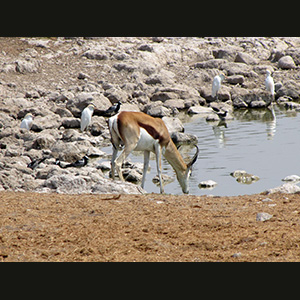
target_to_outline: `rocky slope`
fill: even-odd
[[[239,108],[258,108],[270,105],[271,97],[264,87],[266,69],[272,71],[276,87],[276,101],[292,109],[299,109],[298,101],[300,93],[300,38],[273,38],[241,37],[235,38],[163,37],[55,38],[13,38],[0,38],[0,189],[10,190],[71,193],[138,193],[143,192],[131,183],[116,184],[103,176],[100,166],[94,159],[86,167],[62,169],[55,164],[56,159],[67,162],[73,162],[85,155],[92,157],[107,157],[106,153],[101,151],[99,147],[109,144],[109,134],[105,118],[96,114],[101,110],[106,109],[119,100],[122,104],[121,109],[142,111],[154,116],[163,117],[172,125],[176,119],[172,119],[180,110],[188,110],[192,113],[200,113],[204,107],[217,106],[225,106],[229,110]],[[97,107],[88,132],[81,133],[79,129],[81,111],[91,102]],[[211,96],[211,88],[213,77],[222,72],[227,76],[219,93],[220,103],[214,102]],[[32,113],[34,118],[31,130],[20,129],[21,120],[28,113]],[[30,161],[47,157],[40,165],[33,169],[27,167]],[[178,138],[178,128],[170,128]]]

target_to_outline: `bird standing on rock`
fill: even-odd
[[[58,159],[57,158],[55,164],[62,168],[77,167],[82,167],[86,165],[87,165],[89,159],[86,155],[84,156],[83,157],[83,158],[78,160],[73,163],[68,164],[64,166],[62,165],[61,164],[60,160]]]
[[[215,97],[217,101],[218,99],[218,95],[217,95],[219,90],[220,90],[222,82],[225,78],[225,75],[224,74],[220,74],[220,75],[215,76],[213,80],[212,87],[212,96],[214,99]]]
[[[82,112],[81,117],[81,122],[80,127],[81,125],[81,129],[82,133],[85,129],[87,129],[91,122],[91,120],[94,110],[95,106],[93,104],[89,104]]]
[[[28,130],[30,130],[32,125],[33,119],[33,115],[31,113],[27,113],[21,123],[20,128],[24,128]]]
[[[265,84],[267,91],[269,91],[271,93],[272,97],[272,101],[274,101],[275,97],[275,90],[274,81],[271,75],[271,72],[268,70],[266,70],[266,72],[267,76],[265,80]]]
[[[101,116],[107,117],[111,117],[116,114],[117,114],[120,108],[121,104],[121,102],[119,101],[110,107],[105,111],[101,112]]]

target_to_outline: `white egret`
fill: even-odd
[[[31,113],[27,113],[21,123],[20,128],[24,128],[28,130],[30,130],[32,125],[33,119],[33,115]]]
[[[266,72],[267,76],[265,80],[265,84],[267,91],[269,91],[271,93],[272,97],[272,101],[274,100],[275,94],[275,90],[274,81],[272,77],[271,76],[271,72],[268,70],[266,70]]]
[[[93,104],[89,104],[82,112],[81,117],[81,131],[83,132],[88,127],[91,122],[91,118],[93,114],[95,106]]]
[[[222,82],[225,78],[225,75],[223,74],[219,74],[221,75],[216,75],[213,80],[212,87],[212,97],[215,98],[215,96],[217,101],[218,99],[218,95],[217,95],[219,90],[220,90]]]

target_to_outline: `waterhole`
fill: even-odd
[[[299,162],[300,152],[300,122],[299,113],[291,110],[287,110],[275,105],[270,109],[235,110],[233,114],[234,119],[225,122],[207,122],[205,116],[197,115],[191,117],[185,114],[180,116],[186,133],[192,133],[198,137],[199,156],[197,161],[194,165],[190,179],[190,194],[201,195],[230,196],[259,193],[267,189],[281,185],[284,177],[294,174],[300,175],[300,166]],[[150,171],[148,171],[144,188],[149,193],[154,192],[159,194],[159,187],[151,181],[157,173],[154,155],[151,155],[150,166]],[[247,184],[239,182],[229,174],[236,170],[244,170],[248,173],[258,176],[259,180]],[[165,192],[172,194],[182,194],[181,187],[176,179],[165,186]],[[187,162],[196,149],[190,146],[181,146],[180,151]],[[162,162],[163,174],[175,177],[175,172],[164,158]],[[199,183],[206,180],[212,180],[218,183],[213,189],[199,189]],[[132,162],[143,162],[143,153],[132,153],[129,157]],[[111,146],[101,149],[107,153],[111,154]]]

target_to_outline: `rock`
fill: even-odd
[[[154,102],[156,101],[160,101],[165,102],[167,100],[177,98],[177,94],[173,92],[157,92],[153,94],[150,98],[150,100]]]
[[[238,258],[242,257],[242,256],[241,252],[236,252],[238,253],[235,253],[231,256],[234,258]]]
[[[241,177],[242,176],[248,173],[244,170],[235,170],[234,172],[230,173],[231,176],[235,178]]]
[[[238,47],[234,46],[227,46],[223,48],[215,49],[213,51],[213,56],[217,59],[225,59],[229,61],[234,61],[234,59],[236,56],[236,54],[239,49]]]
[[[132,169],[129,169],[127,168],[122,170],[123,178],[124,176],[125,181],[136,183],[139,183],[142,179],[142,174],[136,170]]]
[[[137,48],[137,49],[141,51],[146,51],[153,52],[153,47],[148,44],[144,44],[140,46]]]
[[[224,85],[223,84],[218,92],[218,99],[222,101],[226,101],[230,99],[230,89]],[[205,98],[207,102],[210,102],[215,100],[215,98],[211,96],[212,91],[212,87],[211,86],[209,87],[202,87],[200,91],[200,93],[201,97]]]
[[[296,175],[288,175],[290,176],[286,176],[286,177],[281,180],[283,181],[300,181],[300,176]]]
[[[80,128],[80,120],[79,118],[69,117],[65,117],[61,119],[62,123],[62,126],[67,129],[70,128]]]
[[[166,125],[167,128],[170,134],[174,132],[184,132],[184,127],[182,123],[178,118],[174,117],[163,117],[162,119]]]
[[[179,132],[173,132],[171,135],[171,137],[174,143],[178,145],[179,144],[197,144],[198,140],[197,136],[192,134],[183,133]]]
[[[268,220],[272,218],[274,216],[268,213],[262,212],[259,213],[257,213],[256,217],[256,221],[261,221],[263,222]]]
[[[285,55],[291,56],[296,65],[300,65],[300,50],[299,46],[298,48],[290,47],[292,48],[289,48],[284,51]]]
[[[81,113],[85,107],[87,107],[92,102],[95,106],[95,115],[98,110],[104,110],[108,109],[111,105],[112,102],[108,101],[110,100],[102,94],[96,93],[81,92],[76,95],[73,99],[69,99],[66,104],[66,108],[72,113],[74,117],[79,118],[81,117]]]
[[[44,131],[43,133],[38,134],[36,138],[34,140],[32,144],[32,148],[35,149],[39,150],[44,149],[50,149],[54,144],[56,141],[55,137],[51,134]]]
[[[292,57],[288,55],[281,57],[278,62],[278,67],[282,69],[291,69],[296,68],[296,67],[295,63]]]
[[[258,64],[259,60],[251,56],[251,55],[244,52],[238,52],[235,58],[234,62],[238,62],[243,63],[249,65],[253,65]]]
[[[274,188],[269,189],[264,192],[266,194],[270,194],[279,192],[280,193],[285,193],[289,194],[298,193],[300,192],[300,187],[293,183],[286,183],[282,185]]]
[[[232,76],[228,76],[226,79],[227,82],[231,84],[243,84],[244,82],[244,76],[242,75],[230,75]]]
[[[34,73],[38,72],[39,67],[39,63],[38,60],[34,59],[27,60],[23,59],[20,59],[15,61],[15,70],[18,72],[23,74],[28,73]]]
[[[169,109],[163,106],[162,105],[161,101],[157,101],[149,104],[144,107],[144,112],[154,117],[161,117],[161,118],[166,116],[170,116],[171,112]]]
[[[246,77],[251,77],[252,75],[251,70],[252,72],[252,67],[243,63],[235,62],[228,62],[222,66],[222,70],[226,71],[228,76],[235,75],[242,75]]]
[[[213,112],[212,108],[211,107],[197,106],[193,106],[189,108],[187,112],[189,114],[209,114]]]
[[[90,77],[86,74],[82,72],[79,72],[78,76],[76,77],[79,79],[85,79]]]
[[[286,81],[285,81],[283,85],[276,93],[277,96],[280,97],[284,96],[293,98],[294,99],[298,99],[300,96],[300,90],[299,85],[295,80],[291,79]]]
[[[164,41],[164,38],[162,37],[152,37],[152,41],[158,43],[160,43]]]
[[[111,162],[109,161],[104,161],[100,163],[99,163],[97,167],[97,168],[102,170],[103,171],[109,171],[111,168]]]
[[[223,64],[227,63],[227,60],[223,59],[211,59],[206,61],[200,62],[198,62],[194,64],[194,68],[199,68],[208,69],[206,68],[215,69],[219,69]]]
[[[168,99],[170,100],[166,100],[163,104],[163,106],[168,108],[172,110],[173,111],[175,109],[181,110],[185,109],[185,101],[182,99]]]
[[[93,48],[95,49],[91,49],[83,53],[82,56],[88,58],[88,59],[103,60],[107,60],[109,58],[107,53],[106,52],[106,51],[101,48]]]
[[[77,160],[82,158],[83,156],[87,154],[88,150],[91,145],[90,143],[86,141],[82,141],[66,142],[62,140],[60,140],[55,142],[51,148],[51,154],[54,158],[58,158],[59,160],[64,161],[71,163]]]
[[[101,194],[107,194],[105,193],[114,194],[144,194],[147,192],[144,190],[139,186],[131,183],[118,181],[111,181],[113,180],[103,178],[96,183],[91,186],[91,191],[92,193]]]
[[[205,181],[201,181],[198,186],[200,189],[204,188],[208,188],[210,189],[214,188],[217,184],[218,183],[212,180],[207,180]]]
[[[234,87],[231,91],[232,105],[236,108],[250,107],[254,108],[261,107],[266,107],[270,104],[272,100],[271,95],[270,93],[260,88],[255,88],[250,90],[243,88],[238,87]]]
[[[237,170],[229,174],[233,177],[236,178],[236,181],[243,184],[250,184],[255,182],[259,180],[260,179],[259,176],[247,173],[245,170]]]
[[[173,72],[162,69],[159,73],[154,73],[149,76],[148,77],[145,81],[146,84],[154,85],[156,84],[169,85],[174,83],[174,79],[176,75]]]
[[[172,177],[165,174],[162,174],[162,180],[164,185],[166,185],[174,181],[176,179]],[[157,185],[159,185],[160,184],[158,175],[157,174],[154,178],[153,176],[152,182],[156,184]]]

